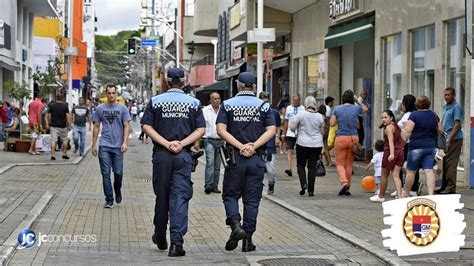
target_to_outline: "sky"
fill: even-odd
[[[95,0],[95,11],[98,21],[96,24],[98,30],[95,34],[106,35],[113,35],[122,30],[135,30],[139,28],[141,5],[141,0]]]

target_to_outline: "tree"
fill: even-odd
[[[32,75],[34,82],[38,84],[40,94],[46,95],[52,93],[56,87],[60,85],[58,79],[61,75],[61,70],[60,66],[62,62],[59,58],[58,58],[48,60],[48,65],[45,72],[40,72],[38,71]]]
[[[22,103],[24,99],[31,99],[31,92],[27,83],[23,81],[22,85],[13,80],[8,80],[3,83],[3,87],[8,93],[9,97],[10,97],[16,100],[21,103]]]

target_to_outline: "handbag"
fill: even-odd
[[[328,142],[327,144],[330,149],[334,147],[335,143],[335,141],[336,133],[338,129],[338,125],[336,122],[336,125],[329,128],[329,132],[327,142]]]
[[[325,167],[321,159],[319,159],[316,163],[316,175],[317,177],[321,177],[326,175],[326,172]]]
[[[445,135],[440,131],[438,124],[439,118],[437,114],[433,112],[435,115],[437,119],[436,126],[435,138],[436,144],[436,148],[444,150],[446,147],[447,140]]]

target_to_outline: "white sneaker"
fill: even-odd
[[[375,195],[369,198],[371,200],[369,201],[376,202],[384,202],[385,200],[385,198],[380,198],[379,195]]]
[[[396,197],[397,195],[397,191],[395,191],[391,193],[390,196],[392,197]]]
[[[418,193],[414,191],[410,191],[409,195],[412,197],[414,197],[419,196],[416,194]]]

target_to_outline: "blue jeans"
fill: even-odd
[[[204,139],[204,145],[206,156],[205,180],[205,189],[210,189],[217,188],[219,183],[220,168],[221,162],[221,157],[220,159],[218,148],[224,145],[223,140],[213,139]]]
[[[113,204],[114,198],[113,190],[115,193],[116,199],[122,197],[121,191],[123,175],[123,154],[120,148],[112,148],[103,146],[99,146],[99,150],[98,154],[100,166],[103,182],[103,188],[105,196],[105,199],[108,204]],[[114,173],[114,183],[112,187],[112,185],[110,176],[111,174],[111,168]]]
[[[74,124],[73,133],[73,139],[76,151],[78,149],[79,149],[79,153],[82,157],[84,154],[85,143],[86,131],[86,127],[82,127],[75,125]]]
[[[429,169],[433,169],[435,158],[436,152],[436,148],[425,148],[423,149],[418,149],[410,150],[408,151],[407,160],[407,167],[406,167],[408,171],[412,171],[414,172],[421,168],[425,170]]]

